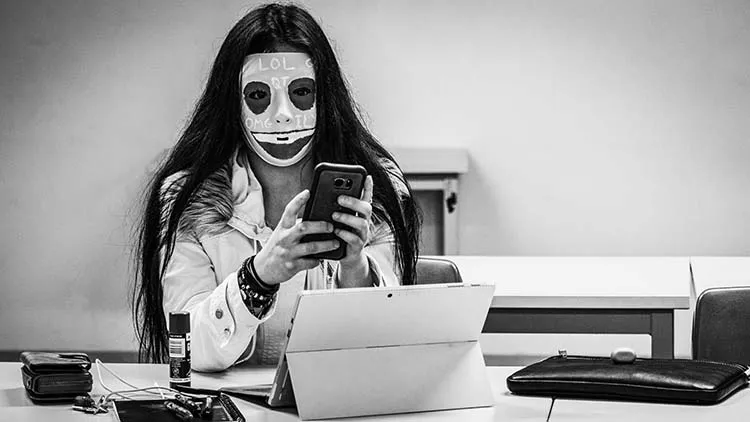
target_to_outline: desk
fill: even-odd
[[[695,289],[696,297],[709,288],[724,287],[750,286],[750,257],[691,257],[690,259]]]
[[[465,282],[491,283],[495,284],[495,293],[483,333],[540,333],[617,334],[647,334],[651,336],[652,358],[674,358],[674,309],[689,309],[690,285],[689,258],[573,257],[501,257],[445,256],[456,264]]]
[[[466,150],[453,148],[404,148],[394,147],[389,149],[399,165],[413,190],[418,191],[441,191],[443,195],[442,206],[443,228],[443,236],[442,254],[458,254],[459,231],[458,226],[458,209],[459,191],[458,176],[468,171],[468,154]]]
[[[356,420],[381,421],[479,421],[484,422],[545,421],[550,414],[550,421],[622,421],[657,422],[677,420],[700,421],[725,421],[744,420],[750,412],[750,390],[746,388],[738,392],[720,404],[712,406],[697,406],[559,399],[553,402],[548,398],[514,396],[507,391],[504,380],[518,367],[488,367],[495,400],[495,407],[361,418]],[[26,396],[20,381],[20,363],[0,363],[0,420],[17,422],[34,421],[49,421],[61,422],[112,421],[116,419],[110,414],[93,416],[73,411],[64,405],[44,406],[33,405]],[[239,367],[223,373],[213,374],[193,374],[193,386],[213,387],[271,382],[274,369],[264,368]],[[155,380],[161,385],[167,385],[167,365],[113,364],[107,366],[129,381],[137,385],[153,385]],[[234,400],[248,421],[289,422],[299,420],[293,410],[273,410],[240,400]],[[116,383],[112,376],[103,373],[104,382],[113,387]],[[104,391],[96,380],[94,393],[99,394]]]
[[[356,419],[376,421],[480,421],[484,422],[499,421],[546,421],[553,400],[546,398],[513,396],[506,389],[505,378],[520,368],[514,367],[488,367],[488,372],[495,399],[495,407],[359,418]],[[21,384],[20,363],[0,363],[0,420],[21,422],[50,420],[55,422],[92,421],[110,421],[115,420],[111,414],[92,416],[70,410],[69,406],[37,406],[29,401]],[[255,368],[246,366],[215,374],[193,373],[193,387],[216,388],[220,386],[252,385],[272,382],[274,370],[270,368]],[[167,365],[137,364],[112,364],[107,366],[130,382],[138,386],[153,386],[155,381],[162,385],[168,385],[168,369]],[[263,406],[236,399],[235,403],[248,421],[282,422],[299,420],[293,409],[272,410]],[[117,385],[115,378],[103,371],[104,382],[114,389]],[[100,394],[104,392],[96,377],[96,371],[92,370],[95,380],[94,394]]]
[[[617,421],[628,422],[632,421],[645,422],[683,421],[698,422],[739,421],[746,420],[750,411],[750,390],[745,388],[718,404],[709,406],[697,405],[681,405],[646,403],[601,401],[558,399],[554,402],[549,422],[568,421]]]

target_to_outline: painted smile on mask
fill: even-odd
[[[316,122],[315,91],[315,78],[311,60],[306,53],[262,53],[248,56],[245,61],[240,79],[242,94],[242,124],[248,142],[254,151],[264,160],[270,164],[283,167],[291,165],[302,159],[310,150]]]
[[[264,134],[253,133],[252,135],[260,145],[268,154],[281,160],[289,160],[295,157],[305,146],[309,144],[312,139],[312,135],[299,137],[295,140],[288,140],[291,138],[285,137],[278,137],[276,141],[265,141],[263,136]],[[312,129],[305,132],[309,132],[312,133]]]

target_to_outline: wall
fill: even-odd
[[[351,2],[341,1],[305,1],[334,42],[347,76],[375,134],[389,145],[465,147],[471,155],[470,172],[462,180],[460,249],[465,254],[532,255],[741,255],[750,253],[750,140],[750,4],[743,1],[480,1]],[[160,151],[172,145],[202,87],[216,49],[231,26],[253,2],[44,0],[29,3],[17,0],[0,4],[0,212],[0,289],[0,350],[51,348],[133,350],[133,336],[127,308],[130,232],[145,174]]]
[[[750,6],[747,2],[707,1],[535,1],[471,2],[409,3],[405,6],[379,1],[335,10],[359,16],[349,25],[329,18],[362,106],[370,113],[374,130],[387,142],[432,146],[463,146],[469,150],[471,171],[463,180],[460,250],[467,254],[551,255],[635,255],[750,254],[750,165],[750,49]]]

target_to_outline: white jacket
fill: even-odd
[[[276,365],[281,354],[297,294],[302,289],[336,288],[337,261],[324,261],[316,268],[298,273],[290,280],[282,284],[271,309],[261,321],[251,314],[241,299],[236,272],[247,257],[255,255],[273,232],[265,223],[262,188],[246,162],[235,157],[230,166],[226,166],[225,183],[231,183],[232,204],[224,212],[232,212],[228,222],[221,222],[219,229],[203,230],[188,235],[179,232],[171,258],[162,281],[164,314],[168,321],[170,311],[190,311],[192,368],[197,371],[219,371],[246,360],[259,364]],[[385,222],[371,226],[371,240],[364,250],[370,263],[371,272],[380,285],[400,285],[400,277],[395,271],[395,258],[392,233]],[[199,224],[216,226],[215,222],[204,214],[220,212],[205,207],[196,218]],[[391,165],[389,169],[393,175],[394,186],[401,192],[405,191],[395,166]],[[182,215],[196,214],[194,209]],[[204,203],[214,204],[211,199]],[[166,185],[175,179],[169,178]]]

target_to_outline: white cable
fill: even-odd
[[[161,389],[159,389],[159,392],[161,396],[162,400],[164,400],[166,399]],[[160,388],[160,387],[156,381],[154,381],[154,385],[156,388]]]
[[[142,388],[130,390],[113,391],[106,395],[104,401],[108,402],[112,396],[118,396],[124,398],[122,399],[134,400],[134,398],[126,395],[126,394],[143,393],[156,394],[160,394],[152,390],[166,390],[171,393],[178,394],[179,392],[170,388],[164,387],[148,387],[146,388]]]
[[[95,361],[99,381],[102,386],[108,393],[103,400],[106,404],[112,396],[118,396],[124,399],[133,399],[125,395],[127,393],[136,393],[143,392],[151,394],[159,394],[164,398],[163,390],[166,390],[171,393],[176,394],[180,392],[170,388],[157,386],[155,387],[140,388],[130,383],[125,380],[104,364],[98,357]],[[122,383],[132,388],[129,390],[121,390],[115,391],[104,383],[101,373],[101,368],[103,368]],[[155,389],[158,391],[151,391]]]
[[[107,404],[112,396],[118,396],[123,398],[132,400],[133,398],[126,395],[140,393],[157,394],[161,395],[162,399],[166,399],[164,391],[174,394],[180,394],[194,398],[201,397],[199,395],[184,393],[172,388],[159,386],[158,383],[154,382],[155,386],[151,387],[140,388],[128,382],[105,365],[98,357],[95,361],[99,381],[102,386],[109,394],[103,397],[103,402]],[[113,390],[104,383],[101,373],[101,368],[103,368],[122,383],[132,388],[129,390]]]
[[[126,385],[134,389],[140,388],[126,381],[112,370],[107,367],[101,360],[97,358],[95,362],[97,369],[99,380],[101,384],[106,390],[111,392],[112,390],[104,384],[101,374],[101,366],[108,372],[121,382]]]

